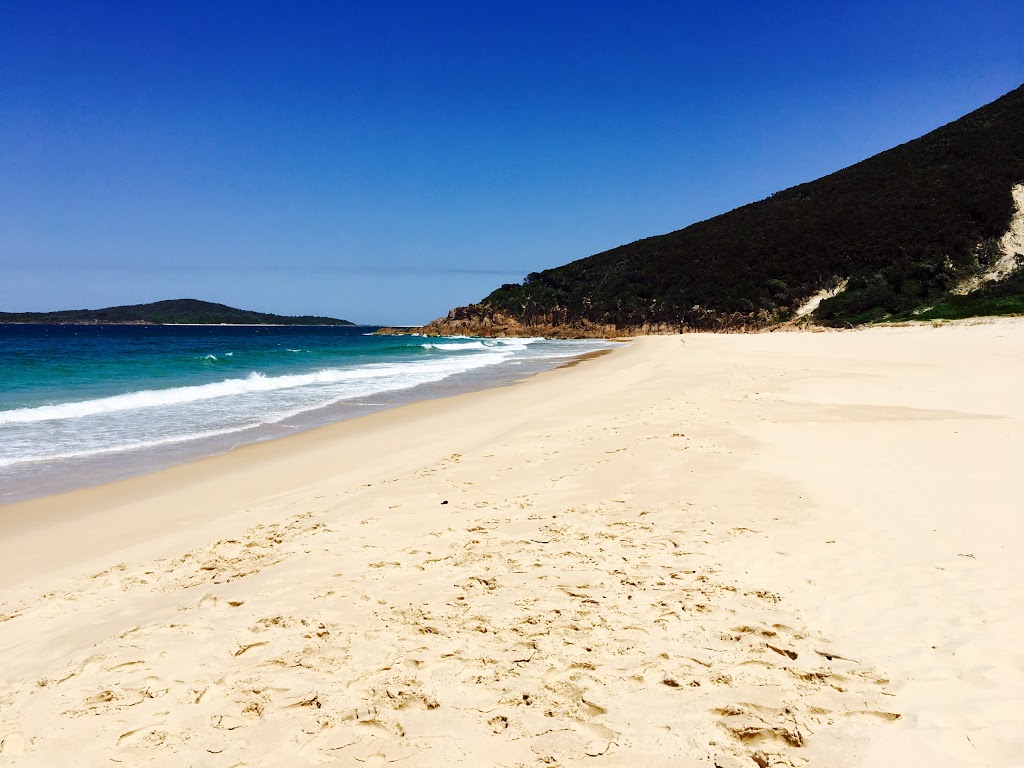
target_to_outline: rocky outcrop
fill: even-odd
[[[382,328],[375,333],[385,335],[416,333],[430,336],[525,337],[537,337],[567,339],[594,338],[617,338],[641,335],[663,335],[695,331],[746,332],[761,330],[777,323],[779,319],[766,313],[756,317],[744,315],[722,315],[694,308],[690,322],[680,323],[658,322],[627,326],[596,323],[584,318],[571,317],[565,311],[558,309],[525,317],[517,317],[484,304],[475,304],[452,309],[447,315],[419,328]]]

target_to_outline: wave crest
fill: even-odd
[[[367,382],[377,379],[408,380],[408,386],[439,379],[475,368],[502,362],[517,350],[511,347],[487,348],[488,354],[464,357],[458,362],[442,359],[393,364],[372,364],[350,369],[327,369],[305,374],[291,374],[269,377],[254,371],[244,378],[234,378],[212,383],[164,389],[146,390],[81,401],[0,411],[0,425],[25,424],[66,419],[75,419],[119,412],[178,405],[221,398],[319,385]],[[381,389],[392,389],[397,382],[393,382]],[[367,394],[367,387],[361,387],[359,394]]]
[[[509,338],[477,339],[461,336],[443,337],[444,341],[425,342],[419,345],[423,348],[428,350],[449,351],[463,351],[474,350],[503,351],[512,352],[524,350],[531,344],[543,340],[539,338]]]

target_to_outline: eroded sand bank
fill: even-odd
[[[644,338],[616,353],[505,388],[410,406],[109,486],[0,509],[0,764],[26,765],[300,766],[305,765],[871,765],[1019,765],[1024,748],[1023,590],[1016,567],[1021,540],[1020,463],[1024,453],[1024,321],[824,333]]]

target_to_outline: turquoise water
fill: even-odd
[[[11,500],[133,473],[303,428],[360,414],[377,407],[495,383],[558,364],[565,359],[608,344],[603,342],[374,336],[363,327],[106,326],[0,325],[0,500]]]

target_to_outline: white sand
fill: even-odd
[[[850,332],[644,338],[613,354],[505,388],[410,406],[113,485],[0,509],[0,764],[25,766],[586,765],[1003,766],[1024,765],[1024,595],[1019,572],[1024,432],[1024,320]]]

